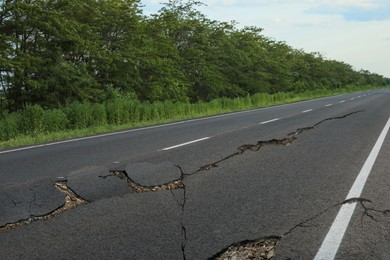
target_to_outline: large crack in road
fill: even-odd
[[[20,220],[13,223],[9,223],[4,225],[0,227],[0,232],[5,232],[28,225],[34,222],[39,221],[46,221],[51,219],[67,211],[75,208],[79,206],[90,203],[79,196],[67,186],[66,181],[55,182],[55,187],[61,192],[65,194],[65,201],[63,205],[53,211],[43,215],[36,216],[30,213],[30,217],[26,219]],[[30,201],[30,208],[33,203],[35,203],[35,193],[33,193],[33,200]],[[16,206],[18,204],[14,202]]]
[[[224,249],[213,256],[208,259],[222,260],[223,259],[264,259],[268,260],[273,258],[275,254],[275,249],[282,237],[276,236],[267,236],[269,237],[260,238],[253,240],[247,240],[236,243],[233,244]]]
[[[363,203],[374,203],[370,200],[365,198],[352,198],[343,202],[342,204],[346,204],[359,203],[360,205],[363,209],[364,210],[361,217],[361,223],[363,226],[363,218],[366,216],[370,218],[371,220],[376,221],[378,221],[377,220],[372,213],[377,213],[385,216],[390,214],[390,210],[388,209],[384,210],[380,210],[370,207],[367,206]]]
[[[342,116],[327,118],[309,127],[299,128],[282,139],[260,140],[254,144],[245,144],[237,148],[237,151],[219,160],[200,167],[195,171],[191,173],[184,173],[180,166],[176,166],[181,172],[180,178],[169,182],[157,185],[147,186],[142,185],[131,179],[129,175],[126,171],[116,170],[110,171],[108,175],[102,176],[98,176],[104,179],[111,177],[117,177],[127,182],[129,187],[136,193],[170,191],[178,189],[183,189],[183,198],[180,204],[182,211],[181,216],[182,244],[181,246],[183,259],[186,259],[187,230],[184,223],[185,209],[187,198],[186,187],[184,181],[186,177],[210,170],[219,166],[219,164],[242,154],[248,151],[258,152],[263,146],[278,145],[282,145],[286,146],[291,144],[304,132],[312,130],[316,128],[326,121],[343,119],[364,111],[355,111]],[[250,240],[241,241],[227,246],[209,259],[270,259],[274,256],[276,248],[280,240],[284,237],[292,233],[295,229],[308,227],[307,223],[314,220],[327,212],[331,209],[349,203],[359,203],[364,209],[362,219],[366,216],[375,221],[375,219],[371,212],[379,213],[385,215],[390,214],[390,210],[380,210],[366,206],[364,203],[371,203],[371,200],[363,198],[353,198],[334,205],[297,224],[281,235],[276,235]],[[0,232],[4,232],[27,225],[40,220],[48,220],[76,207],[90,203],[79,196],[66,185],[66,181],[54,183],[57,189],[66,194],[65,203],[59,208],[42,216],[30,216],[30,218],[7,224],[4,226],[0,227]],[[15,205],[20,202],[12,201]]]
[[[372,220],[376,221],[375,217],[370,212],[378,213],[384,215],[390,214],[390,210],[379,210],[371,207],[367,207],[364,203],[373,203],[371,200],[359,197],[360,198],[351,198],[343,201],[343,202],[335,204],[327,208],[312,216],[297,224],[281,235],[274,235],[266,237],[262,237],[254,240],[247,240],[234,243],[223,249],[215,255],[209,258],[211,260],[227,260],[234,259],[241,260],[248,259],[269,260],[274,256],[279,242],[285,237],[289,235],[298,228],[308,228],[311,226],[306,224],[314,220],[334,208],[347,204],[359,203],[364,210],[361,217],[361,222],[366,215]]]
[[[239,147],[238,147],[237,151],[229,155],[222,159],[212,163],[202,166],[194,172],[186,175],[193,175],[199,172],[211,170],[213,168],[218,167],[219,164],[232,158],[242,154],[248,151],[252,151],[255,152],[259,151],[262,147],[272,145],[282,145],[286,146],[291,144],[299,138],[296,137],[304,132],[315,129],[323,123],[327,121],[334,120],[338,120],[346,118],[352,115],[364,112],[363,110],[359,110],[346,114],[342,116],[334,117],[327,118],[323,120],[318,122],[312,126],[302,128],[298,128],[297,130],[288,134],[286,138],[280,139],[263,140],[259,140],[256,144],[245,144]]]

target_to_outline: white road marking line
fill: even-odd
[[[334,259],[341,243],[346,230],[348,226],[353,213],[356,206],[356,203],[342,205],[337,216],[336,217],[320,248],[315,257],[314,260],[330,259]],[[360,197],[362,191],[370,173],[381,148],[390,127],[390,117],[374,146],[362,168],[348,194],[346,198],[347,199],[355,198]]]
[[[352,98],[350,99],[351,101],[355,99],[356,98]]]
[[[173,149],[187,145],[191,144],[205,140],[209,139],[211,137],[206,137],[204,138],[203,138],[191,141],[184,143],[169,147],[162,149],[161,150],[161,151],[165,151]]]
[[[334,105],[332,104],[329,104],[325,105],[325,107],[329,107]]]
[[[307,113],[312,111],[314,109],[310,109],[302,111],[302,113]]]
[[[273,119],[259,123],[261,125],[273,122],[280,120],[280,118],[276,118],[274,119]]]
[[[363,96],[358,96],[358,98],[361,98]]]
[[[347,101],[343,100],[338,103],[343,103]]]

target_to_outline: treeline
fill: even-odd
[[[262,28],[253,27],[237,28],[236,24],[211,20],[196,9],[203,3],[193,0],[171,0],[156,14],[149,16],[144,15],[139,0],[0,0],[0,107],[3,114],[20,110],[32,105],[38,105],[44,108],[60,108],[76,102],[102,103],[123,96],[140,102],[149,101],[190,102],[207,101],[221,97],[242,97],[256,93],[299,92],[317,89],[334,89],[350,85],[369,85],[382,86],[390,84],[390,79],[364,70],[356,71],[349,64],[324,58],[318,53],[308,53],[292,48],[285,43],[269,39],[261,34]]]

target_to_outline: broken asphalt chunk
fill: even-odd
[[[114,197],[123,196],[126,194],[133,192],[128,187],[127,183],[111,175],[108,169],[104,167],[92,166],[94,167],[88,167],[72,172],[67,178],[67,183],[68,187],[72,189],[75,193],[84,199],[90,202]]]
[[[50,178],[40,178],[24,183],[13,184],[2,186],[0,186],[0,227],[6,226],[8,224],[17,222],[21,220],[27,220],[35,217],[44,215],[54,211],[62,206],[65,200],[65,194],[58,191],[58,190],[55,186],[55,181]]]
[[[149,163],[144,162],[140,163],[131,163],[126,166],[126,172],[130,180],[141,186],[148,187],[158,186],[162,184],[168,184],[181,179],[182,173],[180,168],[169,162],[158,163],[154,164],[155,163]]]

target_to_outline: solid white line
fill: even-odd
[[[329,107],[334,105],[332,104],[329,104],[325,105],[325,107]]]
[[[165,151],[180,147],[191,144],[205,140],[209,139],[211,137],[207,137],[203,138],[191,141],[184,143],[169,147],[162,149],[161,150],[161,151]]]
[[[280,118],[276,118],[271,120],[270,120],[259,123],[261,125],[273,122],[280,120]]]
[[[346,230],[348,226],[356,205],[356,203],[343,204],[322,244],[314,259],[317,260],[330,259],[334,259],[341,243]],[[356,198],[360,197],[362,191],[370,173],[381,148],[390,127],[390,117],[386,124],[368,157],[356,179],[347,196],[346,199]]]
[[[312,111],[314,109],[310,109],[302,111],[302,113],[307,113]]]

